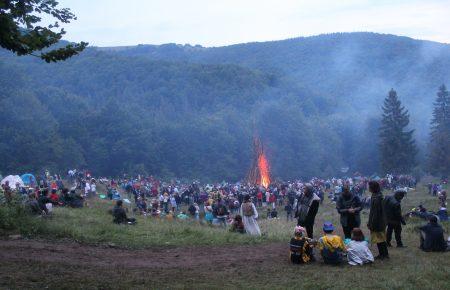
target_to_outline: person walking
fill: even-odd
[[[361,223],[360,212],[362,209],[362,205],[359,197],[350,191],[349,185],[345,185],[342,192],[337,201],[336,206],[337,210],[340,215],[340,220],[344,233],[345,239],[351,239],[351,233],[354,228],[359,228]]]
[[[377,244],[379,254],[375,259],[388,259],[389,257],[388,249],[386,241],[386,219],[383,204],[384,199],[381,191],[380,184],[376,181],[369,181],[369,191],[372,193],[371,198],[370,207],[369,218],[367,226],[370,231],[371,241],[372,243]]]
[[[393,195],[386,197],[384,203],[384,208],[386,213],[387,229],[386,236],[386,240],[388,247],[391,247],[392,233],[395,232],[395,236],[397,247],[400,248],[404,247],[401,236],[402,230],[402,224],[405,225],[405,221],[402,215],[401,202],[405,195],[406,195],[406,191],[402,189],[395,191]]]

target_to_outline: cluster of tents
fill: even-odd
[[[37,180],[33,174],[27,173],[20,176],[18,175],[9,175],[1,179],[1,185],[5,185],[8,181],[10,188],[15,189],[18,187],[32,187],[37,185]]]

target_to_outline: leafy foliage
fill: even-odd
[[[450,79],[450,46],[387,35],[356,33],[327,35],[273,42],[244,44],[218,48],[173,45],[125,47],[121,48],[88,48],[77,57],[58,63],[44,64],[32,57],[16,57],[6,51],[0,51],[0,138],[0,172],[19,173],[44,169],[65,170],[71,167],[88,168],[97,175],[119,175],[125,173],[147,173],[169,178],[181,177],[211,180],[238,180],[245,177],[251,161],[253,134],[259,134],[264,144],[274,176],[284,179],[303,177],[339,175],[342,167],[370,175],[380,170],[377,134],[380,126],[379,107],[383,100],[382,90],[395,86],[402,95],[404,103],[410,110],[410,127],[415,129],[419,149],[427,140],[432,104],[421,97],[435,91],[436,85]]]
[[[63,23],[68,23],[72,20],[76,20],[75,15],[67,8],[58,8],[58,2],[54,0],[4,0],[0,2],[0,46],[19,55],[35,55],[34,51],[40,51],[58,43],[65,33],[64,28],[57,31],[52,30],[59,27],[59,21]],[[56,48],[52,50],[36,55],[47,62],[55,62],[66,59],[84,50],[88,43],[84,42],[68,44],[64,47]],[[54,23],[44,27],[40,25],[42,19],[39,14],[47,14],[58,20]]]

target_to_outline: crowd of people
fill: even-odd
[[[137,222],[135,216],[140,215],[151,218],[178,219],[183,220],[190,219],[203,223],[225,228],[233,232],[258,236],[262,235],[258,222],[262,211],[266,211],[268,219],[281,218],[280,209],[285,210],[285,217],[288,222],[296,220],[297,224],[290,245],[290,260],[295,263],[305,263],[315,260],[313,249],[317,247],[325,263],[340,264],[346,256],[349,265],[361,265],[374,260],[361,227],[361,212],[365,209],[369,210],[367,227],[370,234],[370,242],[377,245],[378,252],[377,259],[389,259],[389,249],[392,245],[392,235],[394,234],[397,248],[405,247],[402,240],[402,227],[407,216],[417,216],[427,219],[429,223],[420,229],[420,247],[426,251],[443,251],[448,247],[439,220],[445,220],[445,215],[440,216],[425,210],[422,205],[403,216],[401,202],[408,192],[417,185],[416,179],[407,175],[376,177],[364,177],[358,174],[350,178],[312,179],[306,182],[298,180],[285,182],[274,181],[267,187],[241,182],[233,183],[202,184],[198,182],[184,183],[178,181],[164,182],[151,176],[124,177],[111,179],[103,178],[94,179],[89,171],[70,170],[65,181],[58,175],[45,174],[26,186],[17,186],[13,188],[6,182],[1,186],[6,203],[10,202],[14,194],[28,197],[26,203],[33,214],[50,215],[54,206],[82,207],[88,205],[91,198],[115,200],[116,204],[111,211],[113,223],[133,225]],[[343,238],[335,234],[335,226],[329,222],[323,224],[323,236],[316,239],[314,235],[315,220],[320,206],[326,199],[330,203],[334,204],[339,215],[343,234]],[[446,194],[442,184],[429,186],[430,194],[438,196],[440,211],[446,213]],[[98,193],[97,189],[99,185],[107,190],[103,193]],[[394,192],[392,195],[384,196],[382,190]]]

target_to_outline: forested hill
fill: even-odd
[[[432,105],[438,86],[444,83],[450,85],[450,46],[442,44],[394,36],[369,33],[350,33],[325,35],[281,41],[243,44],[216,48],[172,44],[157,46],[147,45],[111,48],[91,48],[67,61],[55,64],[46,64],[33,57],[17,57],[0,50],[0,170],[2,174],[45,169],[62,170],[74,167],[85,167],[100,175],[117,175],[123,173],[146,173],[167,177],[183,177],[210,180],[237,180],[244,177],[250,163],[252,135],[257,132],[264,140],[275,177],[287,178],[334,175],[344,166],[369,174],[378,171],[376,138],[381,102],[391,87],[397,89],[400,98],[410,111],[413,125],[418,125],[419,143],[425,144]]]
[[[157,60],[172,60],[205,63],[230,63],[274,73],[281,75],[341,103],[351,101],[351,105],[359,109],[378,104],[384,95],[380,97],[380,89],[395,87],[407,105],[414,105],[418,102],[429,108],[428,101],[431,90],[433,96],[438,84],[449,82],[450,76],[450,45],[390,35],[371,33],[337,33],[307,37],[303,37],[279,41],[261,42],[233,45],[224,47],[206,48],[199,46],[168,44],[159,46],[149,45],[141,45],[130,47],[102,48],[122,55],[146,57]]]

